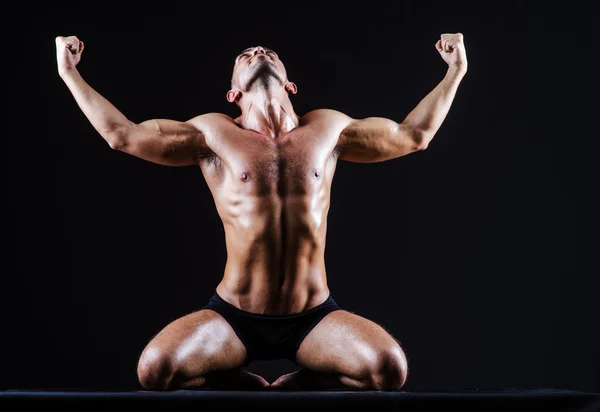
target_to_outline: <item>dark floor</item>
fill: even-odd
[[[319,410],[404,411],[456,410],[463,411],[531,411],[556,412],[561,411],[600,412],[600,393],[591,393],[552,389],[521,390],[517,389],[477,390],[452,390],[444,391],[358,392],[338,391],[316,392],[282,391],[253,392],[208,390],[192,391],[152,392],[141,391],[125,392],[100,392],[69,390],[62,391],[28,390],[12,390],[0,392],[0,410],[25,409],[46,410],[57,407],[61,410],[114,410],[118,407],[127,406],[154,410],[177,411],[189,410],[200,411],[206,410],[217,411],[230,406],[244,408],[241,410],[280,411],[301,410],[311,412]]]

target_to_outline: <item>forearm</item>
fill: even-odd
[[[92,125],[109,144],[113,145],[120,134],[119,131],[132,124],[117,108],[95,90],[84,80],[76,69],[71,69],[60,73],[60,75],[72,94],[78,105]]]
[[[409,114],[405,119],[403,123],[417,131],[424,141],[422,143],[426,146],[436,133],[447,115],[453,101],[459,85],[467,70],[450,67],[441,82],[427,95],[418,104]]]

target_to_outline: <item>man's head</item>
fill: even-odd
[[[260,85],[271,88],[276,87],[281,87],[289,93],[295,94],[297,91],[296,85],[288,80],[286,69],[276,53],[272,50],[261,46],[254,46],[246,49],[236,57],[231,82],[231,89],[227,94],[228,101],[233,102],[237,102],[241,97],[244,92],[249,92],[258,81]]]

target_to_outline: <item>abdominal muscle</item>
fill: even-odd
[[[302,312],[318,305],[326,300],[329,294],[324,261],[327,203],[322,196],[304,194],[300,196],[282,198],[275,193],[260,197],[245,196],[218,208],[224,223],[227,252],[227,260],[224,276],[216,290],[223,299],[242,310],[254,313],[278,315]]]

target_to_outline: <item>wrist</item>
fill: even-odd
[[[463,78],[467,71],[467,66],[465,65],[459,65],[461,66],[453,65],[449,65],[447,73],[447,75],[453,78]]]
[[[77,69],[75,68],[58,68],[58,72],[60,77],[63,78],[68,77],[72,75],[77,73]]]

